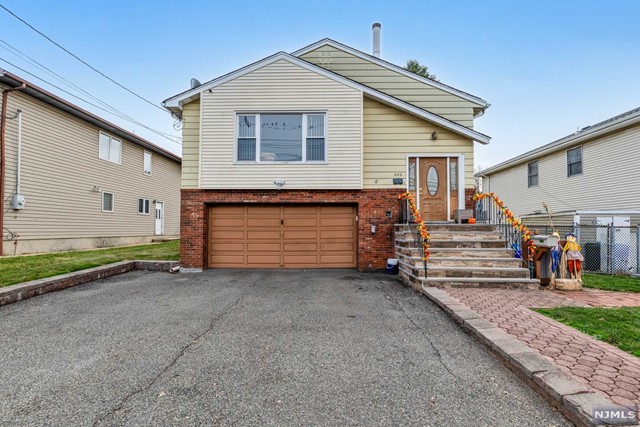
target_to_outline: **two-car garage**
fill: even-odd
[[[208,224],[207,259],[209,268],[352,268],[357,266],[357,214],[355,206],[326,204],[308,205],[275,205],[239,204],[237,205],[214,205],[209,207]]]

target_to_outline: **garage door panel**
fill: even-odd
[[[247,217],[247,226],[250,227],[260,228],[265,227],[274,227],[279,229],[281,225],[281,219],[278,217]]]
[[[286,243],[285,241],[283,250],[286,252],[317,252],[319,246],[317,242],[302,242]]]
[[[244,241],[245,237],[245,232],[242,230],[234,230],[222,229],[218,230],[216,229],[212,229],[209,236],[210,240],[214,239],[217,241],[240,240]]]
[[[209,244],[209,249],[212,253],[215,252],[245,252],[245,243],[243,242],[238,243],[218,241],[215,241]]]
[[[251,241],[252,240],[279,240],[281,234],[279,230],[268,230],[252,229],[247,231],[247,240]]]
[[[279,241],[273,242],[260,243],[248,242],[247,245],[247,252],[280,252],[281,249],[281,245]]]
[[[235,206],[213,206],[209,212],[209,267],[242,268],[348,268],[356,266],[357,234],[355,219],[356,210],[354,206],[312,205],[239,205]]]

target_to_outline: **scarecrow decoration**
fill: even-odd
[[[581,281],[582,262],[584,258],[581,252],[581,248],[574,233],[568,233],[565,237],[567,243],[565,245],[563,249],[567,264],[567,268],[571,278]]]

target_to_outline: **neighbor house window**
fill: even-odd
[[[144,175],[151,175],[152,165],[152,157],[151,153],[145,151],[144,154],[143,171]]]
[[[582,174],[582,147],[577,147],[567,151],[567,176],[569,177]]]
[[[101,159],[110,161],[119,164],[121,163],[121,151],[122,145],[121,141],[101,132],[100,131],[99,138],[99,158]]]
[[[530,162],[527,164],[528,174],[528,187],[533,187],[538,186],[539,182],[538,169],[538,165],[539,167],[538,161],[532,161],[534,162]]]
[[[102,211],[105,212],[113,212],[114,210],[114,193],[104,192],[102,194]]]
[[[326,117],[325,113],[291,114],[287,113],[279,114],[269,113],[271,114],[238,114],[237,131],[237,161],[266,162],[310,162],[326,160]]]
[[[138,198],[138,213],[141,214],[148,215],[150,212],[150,203],[149,199]]]

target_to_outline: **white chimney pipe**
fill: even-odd
[[[380,40],[381,24],[379,23],[375,23],[372,25],[373,35],[373,56],[380,58]]]

